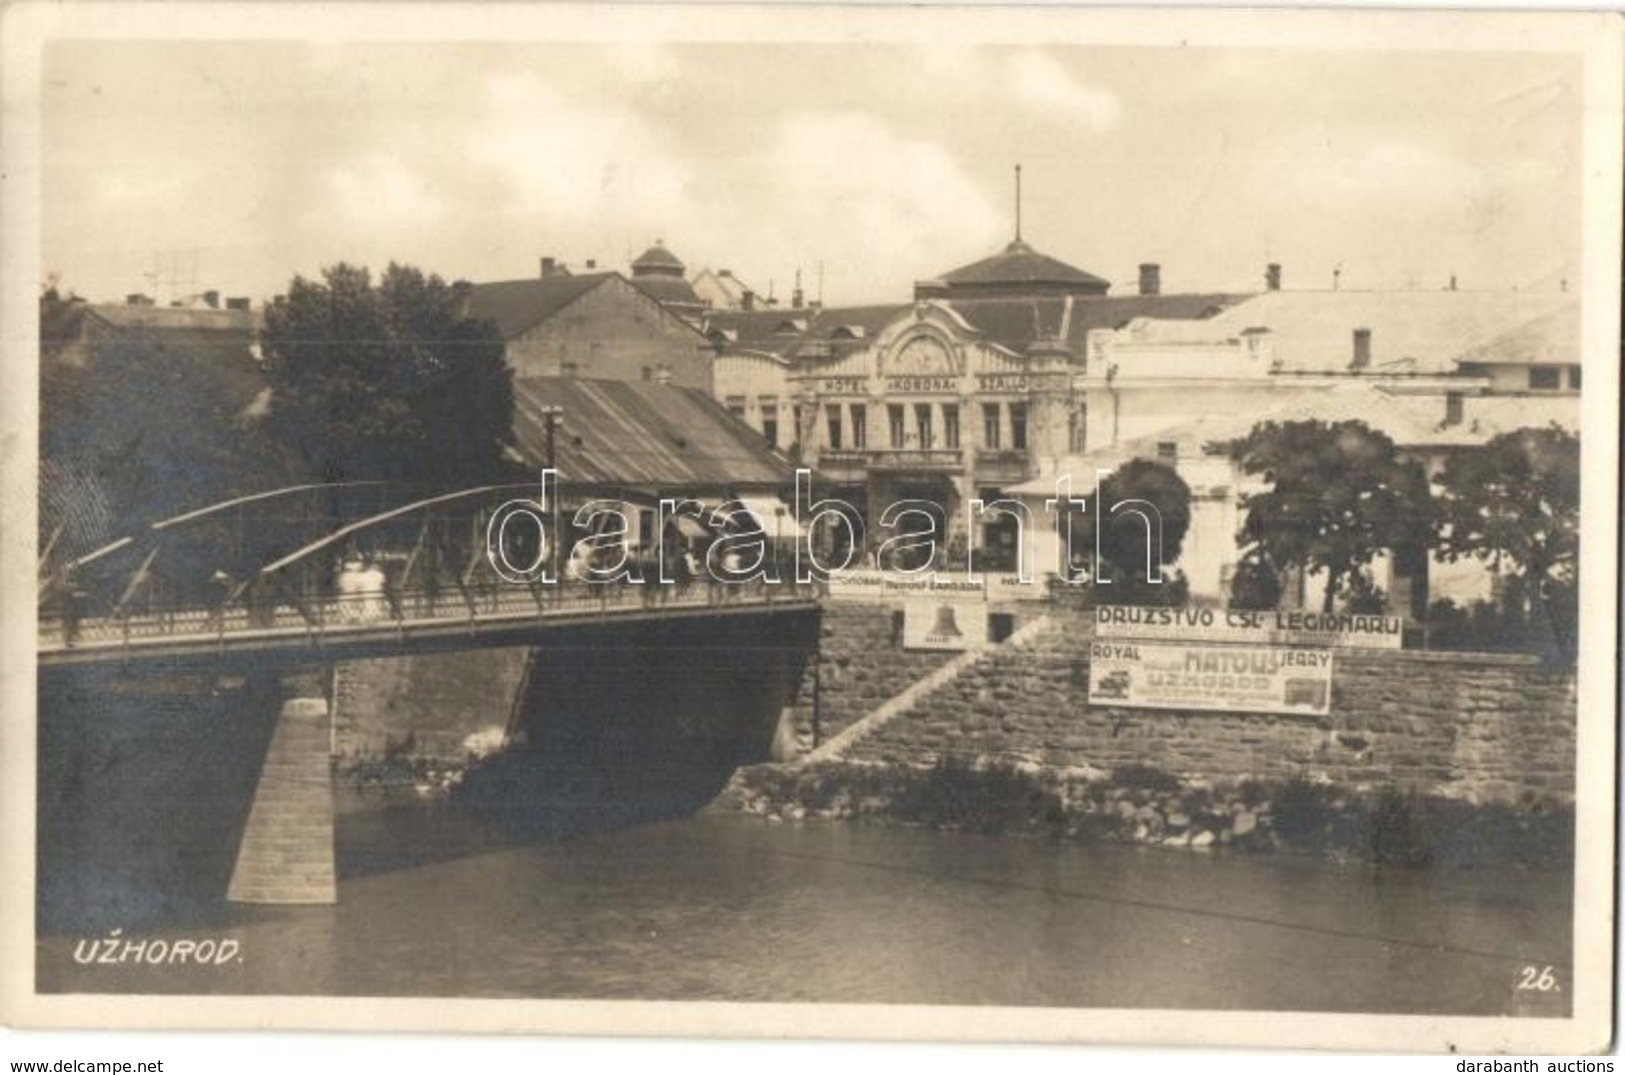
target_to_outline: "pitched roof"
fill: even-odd
[[[1037,251],[1024,241],[1017,238],[1001,252],[943,274],[939,279],[951,289],[961,287],[989,288],[1016,288],[1037,285],[1066,285],[1103,290],[1110,286],[1108,281]]]
[[[1578,431],[1578,402],[1575,396],[1487,396],[1467,398],[1463,421],[1446,425],[1444,402],[1439,395],[1415,395],[1393,392],[1363,379],[1312,392],[1298,392],[1283,400],[1272,400],[1261,387],[1259,408],[1205,413],[1081,455],[1063,457],[1057,464],[1057,473],[1092,474],[1098,469],[1111,469],[1133,458],[1157,458],[1159,445],[1173,443],[1182,459],[1203,455],[1211,446],[1246,436],[1259,423],[1316,420],[1330,424],[1357,420],[1388,435],[1400,448],[1448,448],[1481,445],[1503,431],[1552,423],[1573,431]],[[1055,478],[1051,475],[1013,487],[1012,493],[1052,492]]]
[[[515,434],[529,465],[541,467],[545,454],[544,407],[558,407],[561,413],[555,435],[555,465],[562,481],[716,490],[789,485],[792,479],[791,466],[756,433],[701,390],[653,383],[570,378],[520,378],[515,381]]]
[[[1168,319],[1209,317],[1250,296],[1216,293],[1212,294],[1138,296],[1052,296],[1040,298],[953,298],[941,300],[995,343],[1020,353],[1039,337],[1059,337],[1065,328],[1065,342],[1081,356],[1088,331],[1098,328],[1117,328],[1140,316]],[[728,342],[731,350],[756,350],[787,357],[809,342],[841,342],[836,330],[846,325],[860,330],[850,346],[862,346],[890,322],[913,311],[914,303],[863,306],[711,312],[705,325],[733,333]],[[781,326],[804,320],[806,329],[793,333],[780,332]]]
[[[951,299],[947,302],[969,322],[999,344],[1020,352],[1036,338],[1064,336],[1064,342],[1081,356],[1088,332],[1100,328],[1118,328],[1137,318],[1147,317],[1171,320],[1200,319],[1213,316],[1249,296],[1230,294],[1213,294],[1049,297],[1037,299],[991,298]]]
[[[1402,364],[1414,372],[1450,372],[1463,349],[1494,338],[1525,321],[1558,315],[1565,305],[1575,309],[1573,297],[1555,292],[1327,292],[1267,291],[1235,304],[1203,323],[1156,321],[1136,328],[1134,342],[1197,342],[1233,340],[1251,327],[1270,330],[1274,356],[1287,370],[1324,371],[1347,369],[1352,358],[1352,336],[1355,328],[1371,329],[1371,366],[1375,369]]]
[[[256,328],[261,310],[218,309],[205,306],[177,307],[151,305],[106,303],[85,305],[85,309],[106,324],[123,328],[189,329],[245,332]]]
[[[560,274],[530,279],[474,284],[469,293],[468,317],[493,322],[503,339],[511,339],[550,317],[585,294],[618,274],[611,272],[581,274]]]
[[[892,304],[866,306],[805,308],[772,308],[749,311],[711,311],[705,316],[706,331],[716,329],[730,334],[728,341],[730,351],[760,351],[782,356],[791,354],[805,344],[817,341],[840,341],[837,329],[847,328],[860,330],[851,343],[857,347],[890,322],[913,308],[913,304]],[[791,332],[782,330],[798,323],[802,326]]]
[[[696,312],[703,307],[703,303],[691,284],[680,275],[643,274],[634,276],[630,282],[634,287],[656,301],[675,308],[691,308]]]
[[[1454,361],[1459,364],[1496,364],[1577,363],[1581,362],[1579,311],[1577,302],[1570,302],[1547,314],[1532,318],[1458,355]]]

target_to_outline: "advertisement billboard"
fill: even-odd
[[[1330,650],[1242,644],[1180,643],[1125,639],[1093,642],[1090,647],[1089,705],[1096,706],[1321,715],[1329,713],[1333,656]]]

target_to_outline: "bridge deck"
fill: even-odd
[[[79,619],[48,617],[40,619],[37,652],[41,667],[111,661],[207,657],[235,653],[281,651],[290,655],[356,651],[375,654],[520,643],[536,631],[586,623],[680,618],[815,608],[821,593],[816,585],[781,583],[724,584],[700,582],[685,586],[613,584],[502,585],[464,594],[455,590],[365,593],[314,598],[297,607],[284,604],[259,608],[167,608],[122,616]]]

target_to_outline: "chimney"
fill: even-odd
[[[555,275],[557,268],[557,263],[554,257],[548,256],[541,258],[540,267],[540,274],[541,278],[545,279]]]
[[[247,297],[228,297],[225,301],[225,307],[229,310],[237,310],[246,311],[250,309],[250,299]]]
[[[1160,266],[1155,263],[1141,263],[1139,267],[1139,294],[1145,296],[1154,296],[1160,294]]]
[[[1269,263],[1266,269],[1266,288],[1270,291],[1279,291],[1281,288],[1281,276],[1282,268],[1279,263]]]
[[[202,294],[202,298],[205,305],[212,309],[220,309],[220,292],[217,290],[207,290]]]
[[[1372,333],[1369,328],[1356,328],[1353,332],[1353,357],[1349,368],[1353,371],[1365,370],[1370,367],[1371,357],[1371,341]]]
[[[751,311],[755,309],[756,295],[751,289],[745,289],[741,295],[741,308],[745,311]]]

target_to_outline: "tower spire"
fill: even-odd
[[[1022,167],[1018,162],[1015,167],[1015,241],[1021,242],[1021,175]]]

